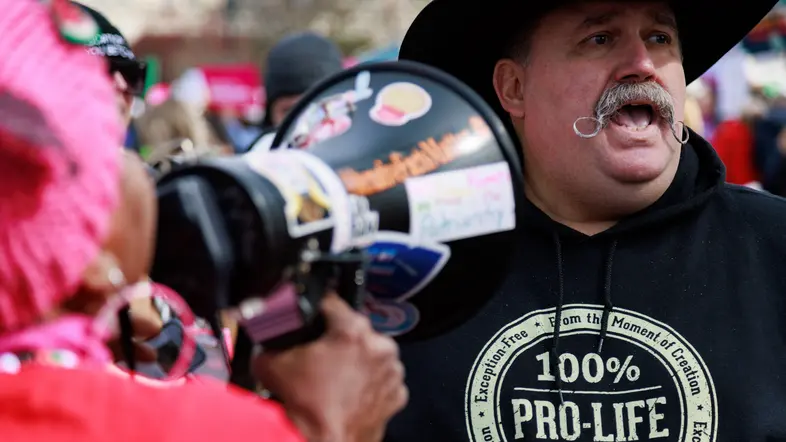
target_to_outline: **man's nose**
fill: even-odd
[[[621,48],[619,54],[620,60],[617,68],[615,72],[615,81],[622,83],[631,83],[642,82],[650,80],[656,75],[655,66],[652,56],[646,43],[639,38],[631,40]]]

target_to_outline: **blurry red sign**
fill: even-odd
[[[263,109],[265,104],[265,91],[262,83],[260,70],[253,64],[234,64],[232,65],[203,65],[196,68],[204,75],[210,92],[210,98],[209,109],[216,111],[227,110],[242,113],[254,108]],[[349,57],[344,60],[344,67],[350,67],[358,63],[354,57]]]
[[[210,101],[209,108],[216,111],[227,110],[238,112],[244,112],[251,108],[264,106],[264,93],[261,81],[261,75],[259,69],[254,64],[237,64],[233,65],[205,65],[197,67],[205,76],[210,93]]]

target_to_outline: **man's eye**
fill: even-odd
[[[650,37],[651,41],[657,44],[662,45],[670,44],[671,42],[671,38],[669,35],[665,34],[655,34]]]
[[[608,43],[610,39],[608,35],[602,34],[600,35],[596,35],[589,38],[588,41],[595,44],[600,45],[604,45]]]

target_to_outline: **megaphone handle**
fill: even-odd
[[[368,264],[368,259],[363,252],[352,252],[337,260],[329,260],[318,262],[312,262],[309,273],[300,276],[296,282],[302,285],[304,289],[299,299],[300,307],[306,326],[294,331],[262,343],[263,347],[275,350],[281,350],[316,340],[323,335],[326,329],[326,323],[319,310],[329,282],[333,277],[337,277],[337,292],[354,310],[359,310],[364,306],[365,296],[365,271]]]
[[[360,310],[364,305],[365,297],[364,268],[364,264],[359,262],[351,262],[338,264],[339,268],[338,283],[337,290],[339,295],[355,310]]]
[[[350,262],[337,264],[338,273],[337,290],[339,296],[347,302],[353,309],[358,310],[364,305],[365,297],[365,280],[364,276],[365,272],[366,260],[359,262]],[[311,326],[299,331],[305,339],[299,342],[301,343],[317,339],[324,333],[326,325],[323,316],[319,313],[315,316]],[[267,392],[266,398],[283,404],[282,400],[270,392]],[[305,337],[318,331],[319,333],[310,338]],[[302,339],[299,335],[296,339]]]
[[[295,284],[302,285],[303,289],[298,298],[299,308],[305,324],[303,327],[276,337],[261,343],[265,349],[278,350],[283,350],[313,341],[323,335],[326,329],[326,323],[319,310],[326,291],[330,275],[328,271],[328,266],[323,263],[314,263],[308,275],[298,279]]]

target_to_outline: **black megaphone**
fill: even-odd
[[[516,240],[516,227],[523,196],[523,179],[519,159],[504,126],[487,104],[466,86],[445,73],[418,63],[398,61],[360,65],[327,79],[307,93],[282,124],[270,152],[254,152],[238,157],[211,159],[173,171],[159,181],[159,231],[152,279],[180,292],[199,316],[211,318],[218,309],[249,307],[249,299],[268,304],[257,308],[265,325],[249,332],[253,340],[269,346],[291,345],[303,339],[302,330],[319,322],[318,303],[331,278],[342,279],[368,296],[346,298],[369,314],[376,329],[406,341],[419,340],[442,334],[468,320],[492,296],[504,278]]]

